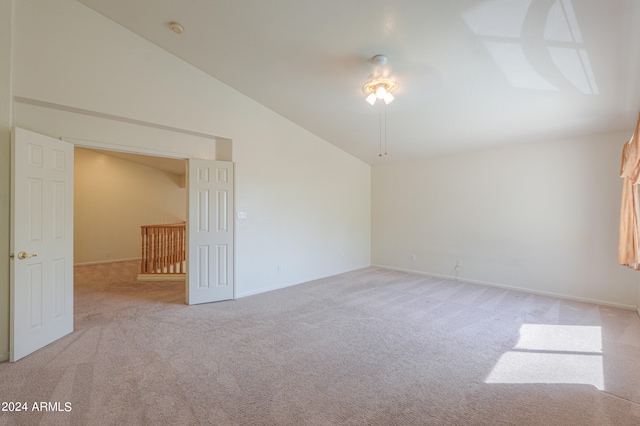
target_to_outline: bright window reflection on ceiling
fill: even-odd
[[[520,38],[523,25],[532,0],[489,0],[465,12],[463,18],[467,24],[475,34],[490,37]]]
[[[554,91],[560,90],[544,76],[544,64],[540,64],[528,57],[521,41],[523,28],[526,20],[536,18],[529,15],[533,0],[488,0],[477,6],[469,9],[463,14],[463,18],[471,30],[477,35],[486,38],[484,45],[511,85],[519,88]],[[571,0],[557,0],[550,6],[544,23],[535,27],[540,29],[540,42],[546,43],[549,56],[553,65],[569,83],[584,94],[599,94],[587,52],[583,47],[583,40],[574,9]]]
[[[604,390],[604,382],[601,329],[599,326],[580,326],[525,324],[520,329],[520,339],[511,351],[504,353],[486,379],[484,383],[521,384],[582,384],[591,385],[600,390]]]
[[[527,59],[525,53],[521,44],[515,43],[484,41],[485,46],[496,63],[500,68],[512,86],[521,88],[543,90],[558,90],[557,88],[541,76]]]

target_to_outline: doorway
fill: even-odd
[[[151,298],[156,298],[158,289],[168,290],[173,286],[156,284],[155,288],[137,281],[137,275],[141,272],[140,257],[145,254],[140,227],[152,225],[179,225],[183,237],[187,214],[186,160],[87,148],[75,147],[74,190],[74,266],[77,290],[78,285],[97,290],[103,288],[96,280],[102,280],[109,284],[108,291],[127,290],[135,298],[143,298],[145,293],[137,294],[136,289],[149,289]],[[150,274],[143,277],[155,281],[181,282],[181,303],[185,303],[184,272],[185,261],[180,261],[182,274]],[[180,259],[185,259],[182,251]]]
[[[69,212],[73,211],[73,199],[63,194],[72,194],[51,173],[72,170],[68,187],[73,187],[74,143],[15,127],[12,139],[13,162],[16,166],[12,170],[12,194],[23,194],[12,205],[11,251],[19,254],[11,269],[10,360],[15,361],[73,331],[73,299],[61,303],[60,295],[73,293],[73,280],[63,273],[67,259],[73,262],[73,255],[64,254],[64,259],[58,259],[58,255],[42,257],[35,252],[41,249],[54,253],[51,239],[65,242],[65,253],[73,251],[73,241],[56,231],[72,228],[64,224]],[[187,170],[188,213],[187,248],[188,273],[185,287],[187,304],[204,303],[234,298],[234,288],[233,163],[189,158]],[[51,328],[32,325],[34,317],[41,324],[55,324],[61,319],[72,327],[53,333]],[[30,176],[52,159],[51,172],[44,181],[39,175]],[[45,237],[41,241],[28,237],[36,231]],[[56,232],[39,232],[51,225]],[[67,306],[62,310],[50,310],[50,306]],[[51,273],[46,272],[52,268],[57,268]],[[16,342],[26,342],[19,346]],[[33,202],[41,199],[45,202]]]
[[[184,223],[187,219],[186,161],[184,160],[75,147],[74,220],[74,261],[76,265],[82,265],[133,260],[141,257],[141,226]]]

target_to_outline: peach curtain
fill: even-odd
[[[623,180],[620,219],[618,260],[619,264],[638,270],[640,269],[640,244],[639,225],[638,221],[640,216],[640,114],[635,131],[631,139],[624,145],[620,170],[620,175]]]

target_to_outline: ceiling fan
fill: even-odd
[[[362,88],[363,92],[367,95],[366,100],[369,104],[374,105],[377,100],[381,100],[388,104],[394,100],[393,92],[399,87],[398,83],[388,78],[388,71],[385,67],[389,59],[384,55],[379,54],[374,56],[371,61],[376,67],[373,74],[369,78]]]

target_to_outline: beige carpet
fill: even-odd
[[[0,401],[70,403],[71,412],[0,413],[0,425],[74,424],[79,425],[509,425],[640,425],[640,319],[636,312],[373,268],[369,268],[272,292],[231,301],[189,307],[184,304],[183,283],[135,283],[136,266],[132,262],[76,268],[75,333],[14,364],[0,363]]]

